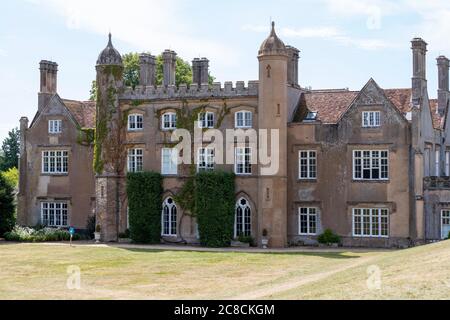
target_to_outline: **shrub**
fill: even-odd
[[[448,239],[450,239],[450,231],[447,238]]]
[[[5,238],[7,241],[26,242],[35,242],[66,241],[70,241],[70,234],[68,230],[61,229],[47,228],[43,228],[38,230],[33,228],[16,226],[12,231],[5,233]],[[77,234],[73,235],[73,240],[80,240],[81,236]]]
[[[94,235],[94,233],[96,230],[96,217],[94,216],[89,216],[86,222],[86,228],[87,236],[91,239],[93,239]]]
[[[162,195],[163,191],[162,184],[162,177],[159,173],[147,172],[129,173],[127,176],[127,192],[129,208],[130,238],[135,242],[144,243],[159,243],[161,236],[161,223],[162,201]]]
[[[7,232],[12,230],[15,224],[15,212],[14,197],[13,192],[14,194],[13,188],[9,182],[6,179],[3,174],[0,174],[0,238]]]
[[[202,172],[197,174],[195,180],[195,207],[199,230],[201,244],[208,247],[221,247],[230,246],[233,237],[235,202],[235,187],[234,174],[216,171],[210,172]]]
[[[254,238],[250,236],[245,236],[241,234],[238,238],[238,241],[243,243],[247,243],[251,245],[249,246],[254,246],[255,244]]]
[[[127,229],[125,232],[121,233],[119,233],[119,239],[129,239],[130,237],[130,231]]]
[[[330,244],[339,243],[341,242],[341,238],[330,229],[326,229],[324,233],[319,236],[318,239],[319,243],[324,244]]]

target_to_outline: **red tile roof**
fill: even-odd
[[[430,109],[433,123],[433,127],[436,129],[443,129],[444,125],[444,117],[441,117],[438,112],[438,100],[436,99],[431,99],[429,100],[430,104]]]
[[[329,90],[325,91],[313,91],[304,95],[306,106],[310,112],[317,112],[317,120],[326,123],[336,123],[339,119],[342,114],[346,111],[352,102],[358,94],[358,92],[343,90]]]
[[[348,109],[351,105],[353,101],[357,96],[359,92],[357,91],[350,91],[342,89],[343,90],[315,90],[305,93],[303,101],[300,104],[300,108],[305,107],[311,112],[317,112],[317,120],[323,123],[337,123],[340,118]],[[400,112],[405,115],[411,111],[411,102],[412,90],[409,88],[401,88],[397,89],[385,89],[384,91],[387,97]],[[443,125],[443,119],[436,113],[437,105],[437,100],[430,100],[430,107],[432,115],[434,129],[442,129]],[[298,110],[298,112],[302,112],[304,115],[304,110]]]
[[[95,126],[96,103],[93,101],[79,101],[69,100],[63,99],[62,101],[74,117],[80,126],[84,128],[94,128]]]

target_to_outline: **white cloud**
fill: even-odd
[[[316,38],[334,41],[342,45],[356,47],[365,50],[377,50],[396,46],[381,39],[361,38],[353,38],[346,34],[337,27],[329,26],[325,26],[323,27],[290,28],[281,28],[279,32],[280,36],[288,38]],[[251,25],[244,25],[241,30],[262,33],[268,33],[270,28],[265,26]]]
[[[291,37],[312,38],[332,38],[337,36],[341,34],[341,33],[337,28],[333,27],[319,27],[315,28],[304,28],[296,29],[288,28],[284,28],[281,30],[281,34],[287,37]]]
[[[184,19],[182,14],[178,12],[180,4],[174,0],[157,1],[131,0],[124,2],[120,0],[68,0],[64,1],[56,0],[27,0],[38,5],[46,6],[66,19],[66,26],[71,29],[78,29],[105,35],[105,42],[107,33],[111,31],[114,39],[119,39],[130,44],[143,51],[150,51],[157,54],[168,48],[174,49],[186,59],[199,56],[207,56],[212,59],[226,63],[234,63],[237,59],[237,52],[217,41],[203,38],[198,34],[194,38],[191,34],[199,33],[190,26],[188,19]]]

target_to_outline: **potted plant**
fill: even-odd
[[[101,229],[100,225],[96,225],[95,232],[94,231],[94,236],[96,243],[100,243],[101,235]]]
[[[268,232],[267,229],[264,229],[262,233],[262,236],[261,243],[263,247],[263,249],[267,249],[269,242]]]

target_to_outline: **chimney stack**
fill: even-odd
[[[438,74],[438,111],[441,116],[445,115],[445,113],[450,96],[449,89],[449,59],[444,56],[440,56],[437,58]]]
[[[206,58],[196,58],[192,61],[193,79],[193,83],[199,84],[199,88],[202,84],[209,83],[209,60]]]
[[[176,67],[177,54],[173,51],[169,50],[165,50],[163,53],[163,85],[166,86],[175,85],[176,81],[175,77]]]
[[[297,48],[290,46],[286,46],[287,51],[289,56],[287,65],[288,73],[287,80],[288,78],[288,85],[296,86],[297,87],[299,86],[298,79],[298,72],[299,52],[300,52]]]
[[[140,85],[145,86],[155,86],[156,82],[156,57],[149,54],[144,53],[139,56],[140,62]]]
[[[426,76],[426,61],[427,43],[423,39],[419,38],[415,38],[410,42],[412,43],[413,65],[412,90],[412,101],[414,105],[420,105],[421,102],[426,94],[427,83]]]
[[[49,61],[43,60],[40,63],[40,88],[38,106],[39,112],[47,104],[51,97],[53,95],[57,93],[57,81],[58,63]]]

